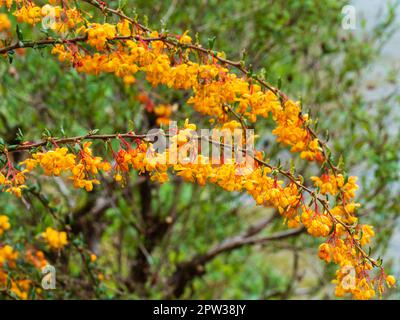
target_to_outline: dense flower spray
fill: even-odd
[[[141,72],[153,87],[163,85],[176,90],[183,90],[190,93],[186,103],[199,113],[211,117],[216,126],[233,129],[244,126],[244,122],[254,123],[261,118],[271,118],[275,124],[273,131],[277,141],[307,161],[314,161],[322,165],[324,171],[321,176],[310,177],[315,188],[307,187],[302,177],[272,165],[258,151],[251,155],[256,166],[246,174],[238,175],[237,169],[246,170],[234,160],[213,164],[210,158],[195,153],[191,161],[172,162],[167,160],[185,148],[197,125],[187,122],[175,132],[169,133],[170,143],[163,152],[155,151],[151,143],[132,132],[122,135],[116,134],[105,137],[89,135],[74,139],[54,139],[36,144],[21,145],[15,150],[33,150],[31,157],[20,163],[21,169],[16,169],[7,154],[13,150],[2,149],[6,162],[0,173],[0,187],[20,198],[28,187],[27,180],[39,172],[49,176],[65,176],[77,188],[82,188],[89,192],[101,182],[100,175],[110,173],[119,184],[124,185],[128,174],[132,169],[160,183],[167,182],[171,173],[186,181],[200,185],[215,184],[228,191],[247,192],[257,204],[276,208],[290,228],[304,227],[311,236],[325,239],[318,249],[318,256],[326,262],[338,265],[335,282],[337,297],[349,293],[356,299],[370,299],[383,292],[384,286],[393,287],[396,281],[393,276],[386,275],[381,263],[371,258],[365,249],[375,234],[372,226],[360,224],[357,215],[360,204],[355,202],[357,177],[348,177],[334,165],[325,144],[312,129],[313,121],[308,115],[303,113],[301,103],[292,100],[245,68],[244,63],[227,60],[223,53],[207,49],[192,40],[187,31],[181,35],[161,34],[142,25],[118,11],[110,9],[104,2],[87,0],[87,3],[116,16],[118,23],[92,23],[88,14],[74,7],[72,1],[65,7],[66,1],[53,1],[43,6],[24,1],[0,0],[0,5],[12,10],[18,21],[33,25],[50,16],[49,28],[60,35],[60,39],[41,41],[53,45],[51,52],[63,63],[69,64],[79,72],[89,74],[109,73],[121,78],[126,85],[134,85],[137,74]],[[112,152],[114,158],[109,162],[93,154],[89,139],[105,140],[118,139],[121,147]],[[140,96],[139,100],[157,117],[157,124],[168,124],[174,109],[169,105],[155,105],[148,96]],[[49,228],[41,235],[51,249],[61,250],[68,244],[67,233]],[[0,265],[6,261],[13,266],[18,255],[9,247],[0,250]],[[3,13],[0,17],[0,31],[11,29],[9,19]],[[9,228],[7,219],[0,217],[0,235]],[[18,48],[19,42],[15,46],[0,48],[0,54]],[[62,37],[67,30],[69,34],[68,40]],[[378,275],[372,276],[373,269],[378,269]],[[71,146],[79,146],[77,153]]]

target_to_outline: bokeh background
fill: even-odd
[[[7,194],[0,193],[0,211],[10,217],[13,228],[9,241],[22,245],[29,243],[39,248],[42,244],[37,236],[47,227],[58,224],[47,211],[52,210],[71,225],[71,240],[86,246],[98,256],[97,267],[105,278],[96,288],[91,287],[89,276],[72,246],[60,255],[47,253],[50,261],[56,266],[58,285],[56,290],[44,293],[46,298],[166,298],[172,288],[179,298],[205,299],[333,299],[335,268],[320,261],[316,255],[319,241],[303,234],[267,244],[244,246],[220,252],[186,274],[180,272],[198,258],[208,254],[212,248],[251,230],[264,237],[287,228],[271,209],[258,207],[244,195],[228,193],[212,186],[206,188],[184,183],[177,178],[161,186],[133,174],[126,187],[122,188],[106,177],[101,185],[90,193],[73,189],[62,179],[38,178],[37,189],[45,195],[46,201],[32,194],[20,201]],[[336,161],[342,158],[348,173],[359,176],[360,187],[357,200],[363,205],[361,221],[375,225],[376,234],[372,254],[383,257],[388,272],[400,276],[399,184],[400,172],[400,111],[399,78],[400,58],[399,7],[394,1],[282,0],[200,0],[124,1],[126,14],[136,14],[153,29],[167,29],[180,35],[187,30],[206,46],[214,42],[214,49],[225,52],[231,60],[244,59],[254,70],[263,71],[265,78],[274,85],[281,83],[282,90],[292,97],[301,100],[314,119],[319,118],[319,131],[327,137]],[[92,76],[80,74],[57,61],[48,48],[31,50],[15,57],[11,65],[5,60],[0,62],[0,136],[9,143],[14,142],[20,129],[26,139],[38,140],[46,129],[54,136],[84,134],[93,129],[99,129],[101,133],[126,132],[129,127],[138,132],[146,132],[153,122],[140,95],[147,94],[156,105],[169,103],[176,106],[171,118],[182,122],[188,116],[193,122],[209,127],[208,119],[192,111],[185,104],[188,95],[164,88],[151,88],[139,77],[135,85],[128,86],[111,75]],[[273,123],[263,119],[257,123],[255,129],[260,136],[258,147],[264,150],[272,160],[282,159],[282,164],[290,166],[293,156],[276,143],[271,133]],[[345,4],[353,5],[356,13],[356,29],[343,30],[341,10]],[[319,167],[294,159],[295,165],[304,177],[319,173]],[[143,223],[141,215],[142,210],[152,210],[152,220]],[[400,299],[400,290],[394,288],[383,298]],[[41,37],[40,30],[34,33],[24,26],[24,35]],[[144,224],[147,231],[145,235],[138,231]],[[108,1],[110,6],[118,7],[118,1]],[[19,161],[25,155],[15,155]]]

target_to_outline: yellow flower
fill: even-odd
[[[45,175],[50,176],[59,176],[62,172],[70,170],[74,166],[75,162],[75,155],[68,152],[68,149],[64,147],[61,148],[57,148],[44,153],[39,152],[32,155],[32,159],[28,159],[20,163],[25,166],[27,171],[31,171],[38,165],[44,169]]]
[[[42,20],[42,16],[41,7],[39,7],[32,3],[28,3],[20,8],[14,12],[14,14],[17,18],[18,23],[19,22],[24,22],[29,24],[34,25]]]
[[[344,199],[347,200],[351,199],[355,197],[355,193],[358,188],[358,185],[356,184],[357,180],[357,177],[353,176],[350,176],[348,179],[347,183],[342,186],[344,187],[342,187]]]
[[[6,262],[10,268],[15,268],[16,264],[15,262],[18,257],[18,252],[13,249],[10,245],[5,245],[4,247],[0,247],[0,270],[4,265]]]
[[[180,36],[179,42],[183,44],[190,44],[192,42],[192,38],[186,34],[189,32],[187,31],[186,30],[182,36]]]
[[[361,245],[365,245],[369,243],[371,240],[371,238],[375,236],[375,233],[372,226],[368,225],[362,225],[361,239],[360,240]]]
[[[21,299],[24,300],[28,299],[28,295],[31,285],[31,281],[27,279],[23,279],[25,280],[21,280],[11,281],[11,288],[10,290]]]
[[[116,182],[121,182],[123,178],[121,174],[120,175],[119,173],[115,175],[114,178]]]
[[[186,119],[184,124],[184,128],[190,130],[195,131],[197,127],[195,124],[193,124],[189,123],[189,119]]]
[[[95,262],[97,260],[97,256],[95,254],[91,254],[90,256],[90,260],[91,262]]]
[[[328,264],[331,260],[331,247],[328,243],[324,243],[319,246],[319,248],[318,255],[320,259],[325,260]]]
[[[10,229],[9,217],[8,219],[8,217],[4,215],[0,215],[0,237],[6,230]]]
[[[288,219],[288,220],[287,224],[289,228],[296,228],[300,226],[300,220],[299,216],[297,216],[293,219]]]
[[[10,10],[10,9],[12,5],[14,0],[0,0],[0,8],[5,4],[8,10]]]
[[[60,232],[50,227],[48,227],[45,232],[42,233],[41,236],[47,243],[51,249],[55,249],[56,250],[61,249],[68,244],[67,236],[66,232],[62,231]]]
[[[9,188],[5,190],[7,191],[5,192],[13,194],[16,196],[20,198],[22,197],[22,190],[28,187],[24,185],[20,185],[20,186],[13,187],[9,187]]]
[[[107,41],[114,38],[116,35],[116,27],[113,25],[107,23],[103,24],[95,23],[90,23],[86,29],[85,30],[88,36],[88,44],[94,47],[98,50],[103,50]]]
[[[47,265],[48,263],[43,252],[38,250],[34,250],[28,249],[25,255],[26,260],[36,267],[36,268],[40,269]]]
[[[304,208],[301,216],[301,220],[304,225],[307,229],[308,233],[315,237],[324,237],[328,236],[332,229],[333,223],[330,217],[326,213],[322,214],[316,213],[309,209]]]
[[[320,188],[320,192],[324,195],[328,193],[332,195],[336,195],[339,191],[339,190],[343,185],[344,177],[340,174],[336,175],[332,175],[324,174],[320,177],[312,176],[311,179],[314,182],[315,186]]]
[[[124,19],[123,18],[122,22],[118,23],[117,26],[118,34],[122,36],[130,36],[132,32],[131,31],[131,24],[128,20]]]
[[[394,287],[396,283],[396,279],[391,275],[388,275],[385,280],[386,280],[386,282],[389,288]]]
[[[11,24],[10,20],[9,20],[7,15],[3,13],[1,13],[0,16],[0,32],[5,31],[6,31],[10,30],[11,26]]]

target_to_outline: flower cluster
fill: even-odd
[[[42,251],[30,249],[27,250],[25,257],[20,257],[19,252],[9,245],[6,245],[0,248],[0,289],[10,288],[8,290],[19,299],[28,299],[29,294],[34,286],[32,280],[26,278],[26,275],[16,270],[17,266],[17,259],[21,258],[24,262],[29,264],[38,270],[40,270],[47,265],[47,262]],[[9,272],[4,269],[7,264],[7,270],[11,269],[14,272],[12,277]],[[36,288],[36,292],[40,292],[40,288]]]
[[[0,248],[0,267],[3,267],[6,262],[10,268],[15,268],[16,264],[16,260],[18,256],[18,252],[16,252],[10,245],[6,245]]]
[[[385,274],[382,267],[379,275],[373,279],[370,275],[370,272],[377,263],[369,258],[362,247],[370,243],[375,234],[372,226],[359,224],[354,212],[361,205],[352,201],[355,195],[355,190],[358,188],[355,177],[349,177],[347,181],[340,175],[335,176],[331,175],[326,175],[321,178],[313,177],[315,183],[323,194],[330,194],[338,198],[339,204],[330,210],[330,219],[329,223],[320,224],[320,230],[324,229],[324,233],[319,235],[326,237],[329,235],[328,240],[320,245],[318,254],[320,258],[328,263],[333,262],[339,266],[334,282],[336,286],[335,294],[340,297],[347,293],[351,293],[356,299],[370,299],[376,297],[376,289],[380,295],[384,290],[384,279]],[[349,226],[355,226],[353,230],[355,234],[349,231]]]
[[[9,193],[16,195],[17,197],[21,197],[23,189],[26,189],[25,180],[26,180],[25,175],[26,171],[19,171],[15,169],[11,162],[7,158],[7,163],[0,171],[0,187]]]
[[[6,6],[9,11],[14,3],[19,4],[24,0],[0,0],[0,9],[2,6]]]
[[[30,2],[23,6],[22,6],[13,13],[16,17],[18,22],[22,22],[34,25],[40,22],[43,18],[42,11],[41,7],[37,6],[32,2]]]
[[[320,188],[320,193],[324,195],[328,193],[332,195],[336,195],[337,194],[339,189],[343,187],[344,183],[344,179],[343,175],[340,174],[336,176],[336,175],[323,174],[321,177],[314,176],[310,178],[314,183],[316,187]]]
[[[32,25],[42,22],[44,27],[52,30],[57,33],[62,34],[78,26],[83,21],[80,12],[75,8],[64,8],[60,6],[53,6],[58,1],[49,1],[53,4],[46,4],[43,6],[39,6],[31,1],[24,2],[23,5],[20,5],[21,0],[15,2],[19,5],[12,15],[16,16],[18,22],[26,23]],[[9,10],[12,5],[13,0],[5,0],[7,1],[0,0],[0,8],[5,2]],[[0,20],[0,32],[1,30],[1,18]]]
[[[41,14],[45,22],[45,26],[50,29],[56,32],[56,33],[63,34],[76,27],[83,21],[79,11],[75,8],[69,9],[71,8],[63,8],[59,6],[54,6],[47,4],[41,8]]]
[[[308,233],[315,237],[327,237],[331,233],[333,225],[332,221],[326,212],[320,214],[308,208],[304,208],[301,217],[301,221],[307,229]]]
[[[8,217],[4,215],[0,215],[0,237],[6,230],[10,229],[9,217],[8,219]]]
[[[301,113],[301,108],[299,104],[289,100],[284,105],[283,110],[276,115],[277,127],[273,130],[273,134],[277,135],[278,139],[277,140],[287,145],[291,146],[291,152],[301,152],[300,157],[311,161],[315,160],[319,161],[323,161],[323,158],[319,144],[318,138],[311,138],[309,132],[305,126],[308,120],[308,115],[299,116]]]
[[[176,105],[162,104],[156,105],[153,111],[156,117],[156,124],[160,126],[161,125],[167,125],[170,123],[170,119],[171,115],[174,111],[176,109]]]
[[[66,232],[62,231],[58,231],[50,227],[48,227],[45,232],[42,233],[41,236],[44,239],[51,249],[55,250],[59,250],[61,249],[68,244],[67,236]]]
[[[38,269],[41,269],[47,265],[48,263],[43,252],[43,251],[32,249],[28,249],[26,252],[25,259],[34,266]]]
[[[31,248],[27,248],[24,255],[8,244],[4,245],[0,244],[0,289],[2,290],[8,288],[9,291],[19,299],[27,299],[33,284],[31,280],[26,277],[26,275],[17,270],[17,261],[21,260],[21,262],[29,264],[39,270],[47,265],[47,261],[42,251]],[[0,235],[11,227],[7,216],[1,215],[0,218]],[[13,271],[10,274],[9,270]]]
[[[9,31],[11,27],[11,23],[6,14],[2,13],[0,15],[0,32]]]
[[[28,159],[21,163],[22,164],[26,165],[26,170],[31,171],[38,165],[42,167],[45,175],[50,176],[59,176],[63,172],[71,169],[75,164],[75,158],[76,158],[74,154],[70,154],[67,148],[63,147],[64,148],[57,148],[43,153],[41,152],[33,154],[32,159]]]
[[[88,36],[88,44],[94,47],[98,50],[103,50],[107,41],[114,38],[116,34],[116,27],[113,25],[106,23],[104,24],[92,23],[88,25],[88,26],[85,30]]]
[[[102,157],[93,156],[92,151],[90,148],[92,142],[87,142],[83,144],[83,148],[79,153],[79,160],[72,169],[72,177],[69,178],[73,180],[75,188],[84,188],[88,191],[92,190],[94,184],[100,184],[99,180],[95,178],[91,178],[91,176],[95,176],[101,171],[108,171],[112,168],[109,162],[103,161]]]
[[[168,104],[160,104],[156,105],[151,98],[147,95],[143,93],[140,93],[137,98],[139,102],[145,106],[145,108],[146,112],[154,114],[156,118],[156,125],[160,126],[163,125],[168,125],[170,122],[171,115],[177,110],[177,106],[176,104],[172,105]]]
[[[37,297],[41,298],[43,293],[40,284],[40,271],[49,264],[44,252],[40,250],[36,247],[29,243],[24,246],[20,245],[21,239],[18,239],[19,245],[12,244],[13,240],[15,241],[10,234],[5,234],[0,245],[0,297],[10,297],[16,299],[31,299],[33,294]],[[50,250],[62,250],[68,244],[67,233],[64,231],[58,231],[50,227],[40,234],[40,238],[44,240]],[[4,215],[0,215],[0,235],[11,227],[8,217]],[[87,254],[93,264],[97,257],[88,251]]]
[[[64,172],[68,172],[72,175],[69,177],[73,182],[75,188],[84,188],[88,191],[92,190],[94,184],[100,184],[99,180],[90,177],[97,174],[100,170],[107,171],[111,169],[111,165],[100,157],[94,157],[90,148],[91,142],[85,142],[78,155],[69,152],[67,148],[64,147],[60,148],[58,147],[53,151],[35,153],[32,157],[20,163],[27,168],[19,174],[30,172],[36,167],[39,166],[44,170],[45,175],[50,176],[59,176]]]

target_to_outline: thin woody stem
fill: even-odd
[[[60,44],[67,44],[83,42],[87,41],[87,35],[68,39],[54,39],[52,38],[33,41],[19,41],[11,45],[6,47],[0,48],[0,54],[4,54],[13,50],[23,48],[34,48],[42,46]],[[157,41],[161,41],[166,37],[160,37],[144,38],[140,36],[136,35],[137,36],[117,36],[111,39],[107,39],[110,41],[116,41],[135,40],[147,42]]]
[[[59,145],[73,143],[77,143],[83,140],[101,140],[105,141],[113,139],[123,138],[134,139],[146,140],[150,135],[137,135],[133,133],[125,133],[121,134],[104,134],[102,135],[90,134],[79,136],[63,138],[54,139],[49,137],[48,139],[38,142],[31,143],[27,142],[19,145],[12,145],[7,147],[4,151],[0,151],[4,153],[9,152],[26,151],[34,149],[40,147],[45,146],[49,142],[55,143]]]

